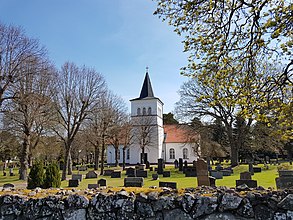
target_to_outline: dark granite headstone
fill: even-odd
[[[150,162],[148,161],[146,161],[145,165],[146,163],[146,169],[149,169],[150,167]]]
[[[86,179],[95,178],[99,177],[98,176],[97,172],[93,171],[89,171],[86,175]]]
[[[196,177],[197,176],[196,167],[189,167],[185,168],[185,177]]]
[[[175,159],[174,164],[175,169],[177,169],[179,167],[179,163],[177,159]]]
[[[228,170],[224,169],[220,171],[223,173],[223,176],[231,176],[232,173],[231,170]]]
[[[277,189],[284,189],[293,188],[293,170],[279,170],[279,177],[275,179],[276,183]]]
[[[163,159],[158,159],[158,168],[157,173],[159,174],[163,174]]]
[[[77,179],[72,179],[68,181],[70,182],[69,183],[68,187],[78,187],[79,183],[79,180]]]
[[[254,175],[253,163],[251,162],[249,162],[248,166],[249,164],[249,172],[252,174],[250,175]]]
[[[170,173],[172,172],[168,171],[163,171],[163,177],[170,177]]]
[[[104,170],[104,174],[102,175],[107,176],[111,176],[112,172],[114,172],[114,170],[111,170],[107,169],[109,170]]]
[[[121,178],[121,171],[113,171],[111,174],[111,178]]]
[[[183,159],[181,158],[179,158],[179,171],[183,171]]]
[[[129,177],[135,177],[135,169],[131,167],[129,168],[127,168],[126,171],[126,175]]]
[[[144,184],[144,179],[141,177],[128,177],[124,179],[124,187],[142,187]]]
[[[210,174],[211,176],[217,179],[223,179],[223,173],[220,171],[211,171]]]
[[[240,174],[240,179],[243,180],[251,180],[251,173],[249,172],[243,172],[241,173]]]
[[[159,182],[159,187],[166,187],[174,189],[178,188],[177,187],[177,183],[175,182]]]
[[[261,167],[253,167],[253,171],[254,173],[258,173],[262,171]]]
[[[99,179],[101,180],[97,180],[99,181],[97,182],[100,187],[105,186],[106,186],[106,179]]]
[[[220,171],[223,170],[223,166],[222,168],[221,164],[218,164],[216,167],[216,171]]]
[[[244,180],[236,180],[236,187],[239,186],[244,185],[242,184],[246,184],[249,188],[256,188],[257,186],[257,181],[255,180],[248,180],[242,179]]]
[[[196,166],[197,161],[195,159],[193,162],[193,167],[197,167]]]
[[[88,184],[88,189],[94,189],[99,188],[99,184]]]
[[[152,174],[152,180],[156,180],[160,178],[159,177],[158,174]]]
[[[82,181],[82,174],[72,174],[72,180],[77,180]]]
[[[209,180],[210,184],[211,187],[215,187],[216,185],[216,178],[215,178],[211,176],[209,176]]]
[[[147,178],[148,172],[145,170],[136,170],[136,177],[142,177]]]

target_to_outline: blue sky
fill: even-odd
[[[149,66],[149,72],[155,96],[160,98],[164,103],[164,113],[173,111],[175,102],[179,100],[177,92],[182,84],[187,78],[180,75],[180,68],[187,64],[187,54],[183,53],[182,39],[173,32],[171,27],[153,14],[157,4],[150,0],[33,0],[0,0],[0,23],[22,26],[29,37],[38,38],[41,44],[45,46],[48,50],[50,58],[59,69],[64,62],[68,61],[94,68],[104,76],[110,89],[116,94],[125,99],[128,107],[130,107],[128,100],[139,96],[145,73],[146,66]]]

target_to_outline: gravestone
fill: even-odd
[[[248,166],[249,164],[249,172],[252,174],[250,175],[254,175],[253,164],[252,162],[249,162]]]
[[[253,167],[253,171],[254,173],[258,173],[262,171],[261,167]]]
[[[77,180],[82,181],[82,174],[72,174],[72,180]]]
[[[215,187],[216,185],[216,178],[215,178],[211,176],[209,177],[210,185],[211,187]]]
[[[188,163],[185,159],[183,168],[183,172],[185,175],[185,171],[188,166]]]
[[[251,173],[249,172],[243,172],[241,173],[240,174],[240,180],[236,180],[236,187],[240,186],[244,184],[245,184],[250,188],[256,188],[257,186],[257,182],[256,180],[252,180],[251,177]]]
[[[88,184],[88,189],[94,189],[99,188],[99,184]]]
[[[202,186],[202,185],[206,186],[210,186],[210,184],[208,172],[207,164],[204,160],[200,158],[200,159],[197,160],[197,164],[196,168],[197,174],[197,178],[198,186]]]
[[[111,178],[121,178],[121,171],[113,171],[111,174]]]
[[[99,179],[101,180],[97,180],[99,181],[97,182],[99,186],[99,187],[106,186],[106,179]]]
[[[270,157],[269,156],[265,156],[265,163],[270,164]]]
[[[151,165],[149,168],[150,171],[153,171],[153,167]]]
[[[224,169],[220,171],[223,173],[223,176],[231,176],[232,173],[231,170]]]
[[[79,183],[79,180],[77,179],[72,179],[68,181],[70,182],[69,183],[68,187],[78,187]]]
[[[135,177],[135,169],[131,167],[127,169],[126,170],[126,175],[129,177]]]
[[[163,171],[163,177],[170,177],[170,171]]]
[[[179,167],[179,163],[177,159],[175,159],[174,164],[175,169],[177,169]]]
[[[216,171],[220,171],[223,170],[223,166],[222,168],[221,164],[218,164],[216,167]]]
[[[233,168],[229,166],[230,167],[226,167],[225,170],[227,170],[231,171],[231,175],[232,174],[234,173]]]
[[[124,179],[124,187],[142,187],[144,184],[144,178],[140,177],[128,177]]]
[[[114,170],[111,170],[107,169],[109,170],[104,170],[104,174],[102,175],[107,176],[111,176],[112,172],[114,172]]]
[[[86,171],[87,170],[87,166],[81,166],[77,169],[80,171]]]
[[[145,170],[136,170],[136,177],[142,177],[147,178],[148,172]]]
[[[275,179],[276,183],[277,189],[284,189],[293,188],[293,170],[279,170],[279,177],[278,177]]]
[[[99,177],[98,176],[97,172],[93,171],[89,171],[86,175],[86,179],[95,178]]]
[[[217,179],[223,179],[223,173],[220,171],[211,171],[210,174],[211,176]]]
[[[196,177],[197,176],[196,167],[187,167],[185,170],[185,177]]]
[[[158,159],[158,168],[157,173],[159,174],[163,174],[163,159]]]
[[[195,159],[193,162],[193,167],[197,167],[196,166],[197,161]]]
[[[183,171],[183,159],[181,158],[179,158],[179,171]]]
[[[159,187],[166,187],[174,189],[178,188],[177,187],[177,183],[175,182],[159,182]]]
[[[159,177],[158,174],[152,174],[152,180],[156,180],[160,178]]]
[[[137,164],[135,167],[136,170],[145,170],[146,166],[146,164]]]
[[[145,165],[147,166],[144,168],[149,169],[150,167],[150,162],[148,161],[147,160]]]

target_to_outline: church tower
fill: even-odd
[[[132,135],[132,145],[130,148],[130,163],[134,164],[139,163],[145,163],[147,160],[151,163],[157,163],[157,159],[162,158],[162,150],[164,136],[163,123],[163,102],[159,98],[155,97],[152,87],[147,68],[145,77],[139,97],[134,99],[130,100],[131,104],[131,118],[133,126]]]

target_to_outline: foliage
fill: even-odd
[[[174,114],[170,112],[166,114],[163,114],[163,122],[164,126],[166,124],[178,124],[179,122],[174,118]]]
[[[195,95],[193,102],[197,102],[203,105],[203,109],[212,109],[219,113],[215,116],[211,111],[207,112],[201,111],[197,114],[209,115],[215,118],[222,113],[221,108],[228,109],[222,117],[228,117],[231,112],[248,120],[264,121],[270,127],[272,115],[278,122],[277,134],[288,140],[292,135],[293,122],[291,113],[293,109],[292,100],[292,75],[293,69],[292,50],[293,42],[292,38],[293,20],[292,12],[293,4],[287,0],[235,1],[224,0],[220,2],[216,0],[208,1],[200,1],[196,0],[184,1],[158,0],[158,6],[156,12],[163,20],[168,20],[170,25],[173,25],[177,33],[184,36],[185,51],[190,52],[189,65],[183,68],[183,74],[192,77],[192,81],[198,89],[201,95]]]
[[[52,163],[46,167],[46,170],[45,174],[43,187],[45,188],[49,188],[52,187],[56,188],[60,187],[61,183],[61,177],[59,168],[57,164],[56,163]]]
[[[277,169],[280,170],[291,170],[293,167],[288,164],[282,164],[278,166]]]
[[[37,187],[42,187],[44,183],[44,171],[43,162],[39,161],[37,161],[31,168],[28,178],[27,182],[28,182],[27,188],[29,189],[33,189]]]
[[[20,144],[16,137],[14,135],[7,131],[1,131],[0,134],[0,161],[3,161],[11,159],[17,156],[18,156],[18,152],[19,150]]]

